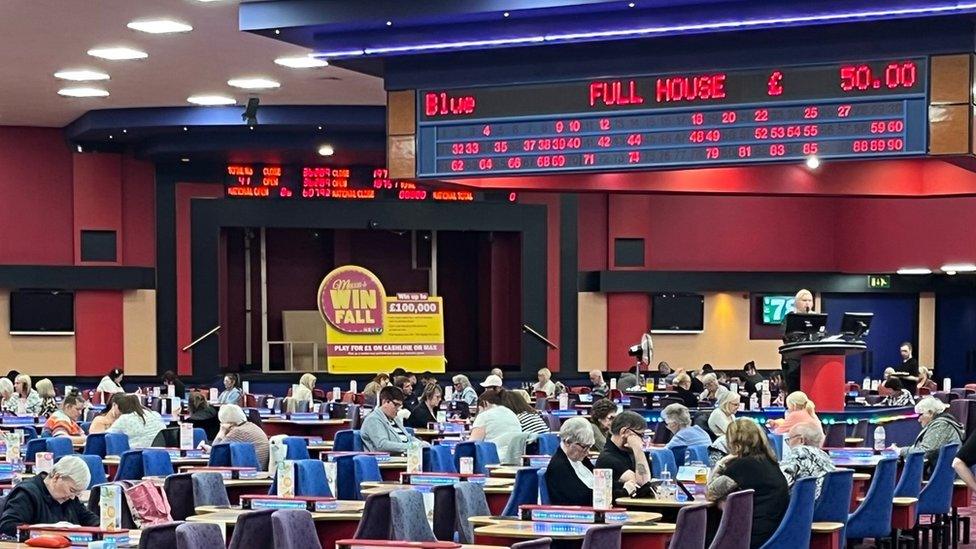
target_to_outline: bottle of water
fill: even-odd
[[[749,407],[749,409],[754,411],[758,410],[758,406],[759,402],[756,394],[752,393],[750,396]]]
[[[665,501],[674,501],[674,488],[670,471],[665,468],[661,474],[661,499]]]
[[[883,426],[879,425],[874,429],[874,451],[880,452],[884,450],[886,446],[885,434],[885,430]]]

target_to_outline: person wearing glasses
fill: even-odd
[[[669,405],[662,410],[661,415],[667,429],[674,433],[671,439],[665,446],[670,449],[674,446],[687,446],[702,445],[707,446],[712,443],[711,437],[699,425],[693,425],[688,408],[681,404],[675,403]]]
[[[378,396],[378,405],[363,421],[361,428],[361,436],[365,450],[369,452],[388,452],[392,454],[405,454],[408,448],[409,437],[402,421],[398,416],[398,411],[402,408],[404,400],[404,393],[400,388],[387,385],[380,390]],[[428,445],[425,441],[421,445]]]
[[[607,439],[610,435],[610,428],[618,410],[617,405],[610,399],[604,398],[593,402],[590,414],[589,419],[594,435],[594,443],[591,450],[601,452],[606,444]]]
[[[806,423],[800,423],[791,428],[785,440],[791,449],[779,464],[788,484],[791,488],[797,478],[812,477],[816,478],[816,497],[820,496],[823,480],[826,474],[836,469],[828,453],[821,449],[825,437],[822,430]]]
[[[99,526],[99,517],[91,511],[77,498],[87,488],[91,479],[90,472],[86,464],[81,458],[74,456],[64,456],[56,463],[50,473],[41,473],[15,486],[6,499],[6,503],[0,516],[0,534],[16,537],[18,524],[48,524],[64,521],[83,526]]]
[[[563,423],[559,432],[560,444],[549,462],[544,477],[552,505],[585,506],[593,506],[594,466],[588,456],[590,448],[593,444],[593,433],[588,421],[581,417],[572,417]],[[619,494],[615,490],[614,497],[624,495],[622,489]]]
[[[651,469],[644,449],[643,434],[647,427],[646,420],[636,412],[626,411],[617,414],[610,425],[610,436],[596,461],[596,468],[612,469],[615,488],[619,488],[632,497],[644,497],[650,495]]]

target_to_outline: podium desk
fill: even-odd
[[[800,361],[800,388],[816,405],[818,411],[840,412],[845,410],[846,374],[846,356],[865,352],[868,346],[863,341],[819,340],[786,343],[778,348],[784,359],[795,359]]]

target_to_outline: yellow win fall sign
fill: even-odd
[[[328,370],[333,373],[366,373],[387,372],[397,367],[416,372],[424,371],[444,372],[443,304],[441,298],[429,296],[422,292],[400,294],[388,298],[379,279],[371,272],[361,267],[349,265],[336,268],[323,279],[318,291],[317,302],[326,326],[326,354]]]

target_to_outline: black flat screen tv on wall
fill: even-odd
[[[651,295],[651,333],[701,333],[704,329],[704,296],[700,294],[676,293],[661,293]]]
[[[9,334],[14,335],[74,335],[74,292],[58,290],[32,290],[10,291],[10,323]]]

